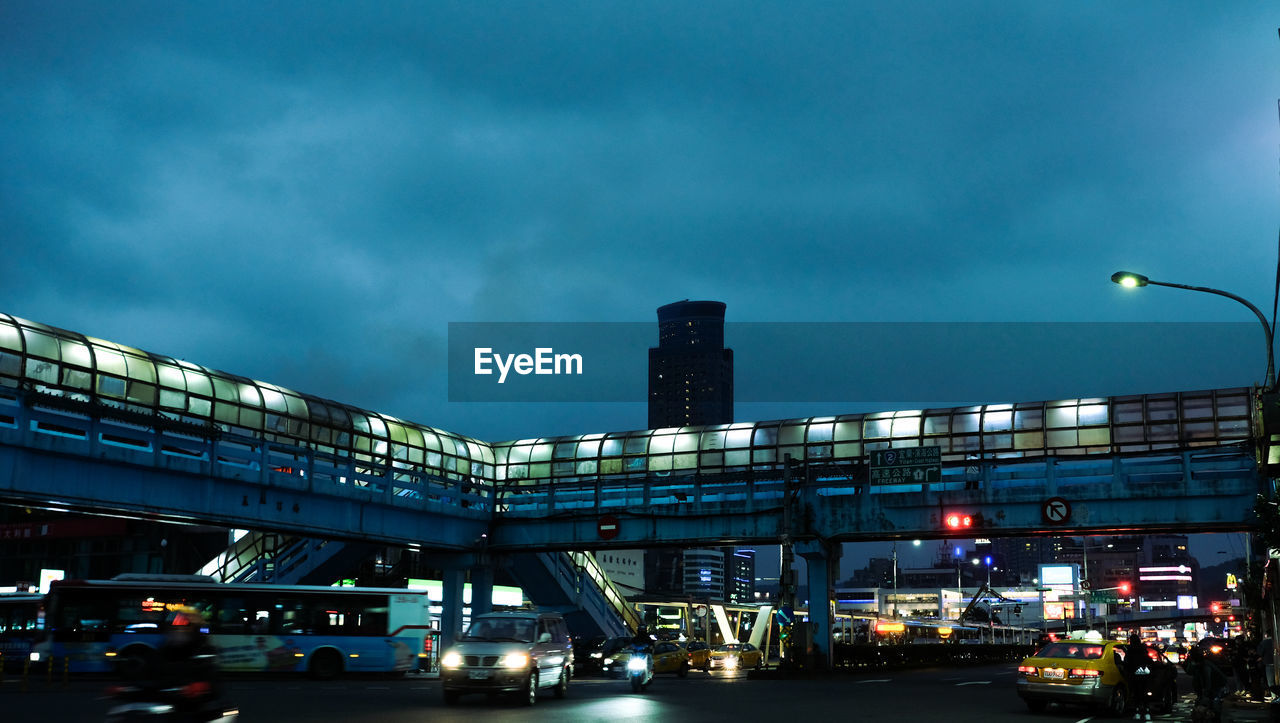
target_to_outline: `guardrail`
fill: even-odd
[[[157,418],[152,426],[86,413],[92,409],[85,403],[79,412],[64,400],[45,405],[39,398],[12,390],[0,390],[0,444],[91,458],[106,462],[130,464],[260,485],[262,489],[281,488],[411,508],[451,510],[460,516],[487,517],[492,513],[491,498],[486,488],[467,480],[445,478],[418,471],[210,429],[204,435],[194,426]]]
[[[1143,489],[1148,487],[1249,478],[1256,474],[1256,462],[1248,445],[1081,457],[1048,457],[1036,459],[988,460],[943,468],[940,482],[869,485],[862,481],[839,477],[791,483],[821,498],[866,495],[935,495],[941,492],[971,491],[979,500],[1000,492],[1030,491],[1038,495],[1094,487]],[[656,508],[695,508],[707,513],[719,509],[750,513],[781,509],[787,488],[781,470],[771,470],[753,475],[628,478],[500,487],[495,490],[496,513],[509,517],[542,517],[564,513]]]

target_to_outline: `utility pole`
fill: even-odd
[[[1090,587],[1088,572],[1088,562],[1087,558],[1088,542],[1087,536],[1082,536],[1082,560],[1083,564],[1081,585],[1083,589],[1082,600],[1085,606],[1085,618],[1086,630],[1092,630],[1092,611]]]
[[[789,454],[784,456],[784,495],[780,577],[780,601],[783,605],[795,609],[796,595],[793,565],[794,561],[794,554],[791,535],[792,529],[792,517],[791,492],[795,484],[792,478],[792,458]]]
[[[892,549],[892,565],[893,601],[892,606],[893,616],[897,618],[898,584],[898,560],[895,539]]]
[[[796,585],[793,567],[794,555],[792,544],[792,505],[793,489],[796,485],[792,478],[792,455],[786,454],[783,461],[784,474],[783,521],[782,527],[779,584],[779,608],[794,614],[796,599]],[[780,631],[779,640],[779,652],[780,662],[784,665],[790,665],[796,661],[786,658],[786,646],[790,640],[790,635],[784,635],[788,621]]]

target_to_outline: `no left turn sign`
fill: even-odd
[[[1070,519],[1071,511],[1070,503],[1065,499],[1061,497],[1051,497],[1042,503],[1042,516],[1045,522],[1052,525],[1059,525],[1064,524]]]

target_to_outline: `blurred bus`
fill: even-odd
[[[11,672],[20,671],[32,652],[37,641],[42,633],[44,621],[43,596],[36,593],[0,593],[0,669]]]
[[[414,670],[429,651],[426,642],[433,626],[426,592],[397,589],[218,583],[207,576],[123,575],[111,580],[70,580],[54,582],[48,594],[44,634],[32,660],[68,666],[72,672],[117,672],[130,676],[146,669],[162,642],[172,611],[194,609],[203,617],[202,628],[218,651],[219,668],[225,671],[278,673],[305,672],[323,680],[347,672],[393,672]]]

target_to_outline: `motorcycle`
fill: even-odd
[[[106,694],[112,703],[106,714],[106,723],[125,723],[133,721],[184,721],[218,723],[235,723],[238,719],[239,709],[220,701],[209,683],[198,681],[179,686],[143,685],[122,685],[109,688]]]
[[[634,646],[627,663],[627,673],[633,693],[640,693],[652,680],[654,675],[652,657],[645,646]]]

